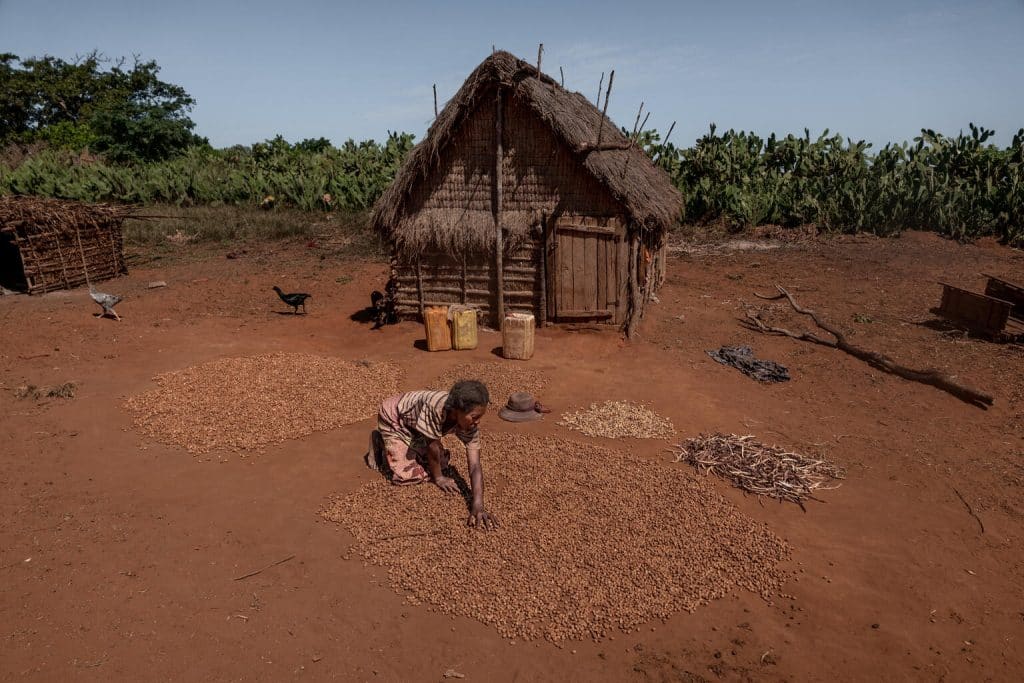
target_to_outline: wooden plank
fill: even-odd
[[[951,319],[988,334],[1000,334],[1004,329],[1013,305],[1011,302],[976,293],[945,283],[940,282],[944,289],[938,313],[944,317]]]
[[[596,238],[597,255],[596,262],[596,301],[595,305],[598,310],[607,309],[606,290],[606,284],[607,276],[606,265],[607,239],[603,238]]]
[[[559,319],[608,319],[613,317],[613,311],[608,309],[602,309],[598,310],[564,310],[559,312]]]
[[[585,238],[581,235],[572,235],[573,243],[573,279],[572,292],[573,310],[579,310],[586,308],[585,297]]]
[[[583,274],[584,280],[581,290],[583,294],[583,305],[578,307],[579,310],[594,310],[598,309],[597,302],[597,244],[598,238],[591,234],[583,238],[584,246],[584,263]]]
[[[585,234],[604,235],[614,235],[616,232],[615,228],[578,224],[560,224],[558,227],[559,232],[576,232]]]
[[[557,238],[558,242],[559,261],[558,304],[559,309],[572,309],[572,272],[573,242],[569,235],[558,234]]]
[[[986,286],[985,295],[1012,303],[1011,316],[1024,319],[1024,286],[1013,283],[1001,278],[983,273],[988,279]]]
[[[613,309],[617,307],[618,298],[617,291],[617,285],[618,281],[615,254],[617,247],[617,243],[612,240],[605,240],[605,257],[604,266],[605,278],[604,282],[605,288],[605,296],[604,294],[605,307]]]

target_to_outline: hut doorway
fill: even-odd
[[[559,217],[549,227],[546,269],[548,274],[547,297],[549,318],[561,322],[586,321],[621,323],[625,312],[625,294],[627,257],[624,226],[620,220],[609,218],[579,217]]]
[[[23,291],[27,290],[27,282],[21,257],[18,247],[14,244],[13,234],[0,232],[0,286],[10,290]]]

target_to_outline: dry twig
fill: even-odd
[[[810,332],[795,333],[787,329],[766,324],[755,310],[748,309],[746,315],[749,325],[760,332],[784,336],[841,350],[866,362],[873,367],[909,380],[927,384],[943,390],[968,403],[982,408],[993,405],[993,397],[957,381],[950,376],[936,369],[914,370],[898,364],[886,355],[860,348],[849,343],[841,332],[821,319],[815,311],[801,307],[787,290],[777,284],[778,295],[769,296],[754,294],[759,298],[767,300],[777,300],[785,298],[796,312],[810,317],[819,328],[835,337],[835,341],[829,340]]]
[[[285,558],[272,563],[264,567],[259,569],[235,578],[234,580],[237,581],[245,579],[259,574],[266,570],[289,561],[296,556],[293,554]]]

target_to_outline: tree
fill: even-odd
[[[196,101],[180,86],[164,82],[158,76],[160,69],[155,61],[143,61],[136,57],[129,68],[123,58],[114,63],[95,52],[70,62],[50,56],[22,60],[12,54],[0,54],[0,142],[43,140],[61,146],[86,145],[116,161],[163,160],[195,144],[205,144],[205,140],[193,134],[194,124],[188,116]]]

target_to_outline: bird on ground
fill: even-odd
[[[301,306],[304,313],[306,312],[305,301],[312,296],[307,293],[284,293],[278,286],[274,286],[273,289],[284,303],[294,308],[293,313],[297,314],[299,306]]]
[[[97,291],[90,283],[89,288],[91,298],[103,308],[103,314],[99,317],[104,317],[111,314],[117,321],[121,320],[113,307],[122,301],[122,297]]]

